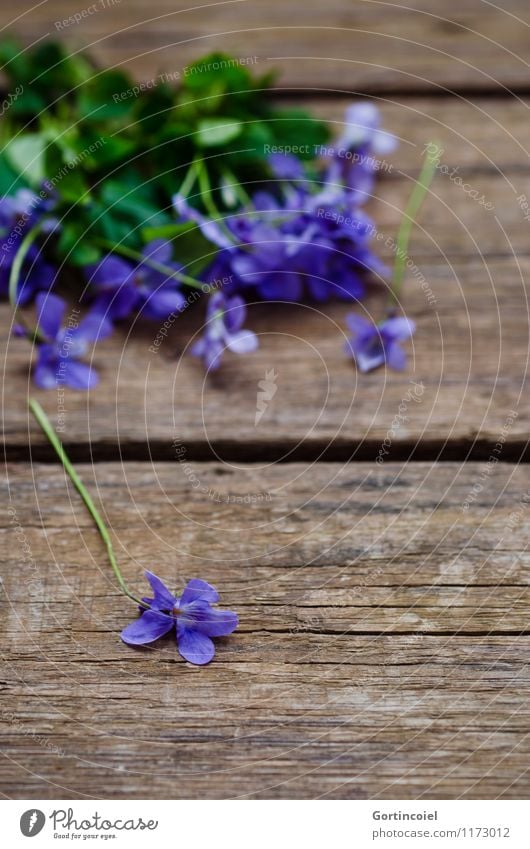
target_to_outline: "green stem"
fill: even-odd
[[[211,186],[207,168],[202,160],[197,162],[198,168],[198,175],[201,198],[208,213],[215,219],[219,219],[221,215],[213,200]]]
[[[229,168],[225,167],[223,170],[223,174],[226,180],[230,181],[230,187],[233,188],[236,195],[242,204],[246,204],[250,203],[251,199],[244,187],[238,180],[234,174]]]
[[[100,246],[110,251],[142,263],[165,275],[194,288],[201,289],[204,284],[192,277],[177,271],[165,265],[149,258],[144,257],[140,252],[121,244],[115,244],[109,240],[97,237],[94,241]]]
[[[194,158],[192,161],[183,181],[179,189],[179,194],[183,197],[187,197],[197,177],[197,158]]]
[[[439,163],[439,146],[435,143],[430,143],[427,147],[425,158],[418,180],[413,189],[402,217],[396,241],[396,251],[390,295],[392,306],[398,305],[405,274],[406,263],[408,256],[408,247],[412,230],[415,222]]]
[[[67,455],[62,444],[46,414],[39,403],[33,399],[29,399],[29,407],[35,418],[54,449],[71,480],[84,502],[106,547],[108,558],[121,590],[132,600],[144,608],[148,607],[128,589],[117,562],[109,532],[90,495],[78,475]]]
[[[199,186],[201,194],[201,198],[207,211],[232,242],[234,237],[227,226],[220,211],[218,209],[213,199],[211,186],[207,168],[202,160],[198,160],[198,172]]]

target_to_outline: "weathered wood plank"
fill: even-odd
[[[503,92],[507,87],[528,89],[526,25],[530,22],[526,0],[506,0],[502,7],[474,0],[448,0],[441,10],[438,0],[423,0],[404,5],[372,1],[347,4],[340,0],[329,3],[305,2],[302,13],[296,0],[254,0],[201,4],[159,0],[147,9],[142,0],[112,1],[87,5],[96,10],[84,15],[67,0],[58,0],[36,5],[24,0],[14,9],[8,5],[0,11],[0,26],[19,34],[27,44],[41,38],[45,32],[65,39],[76,48],[87,45],[101,64],[127,67],[143,80],[155,78],[161,72],[184,75],[188,64],[200,55],[213,50],[221,50],[252,61],[260,71],[279,65],[283,71],[281,84],[322,90],[359,91],[442,90],[466,87]],[[78,12],[82,20],[67,20]]]
[[[3,698],[0,720],[9,727],[4,740],[0,790],[14,797],[143,797],[148,783],[150,798],[263,797],[410,798],[414,797],[521,798],[528,793],[528,637],[512,633],[527,630],[529,597],[528,534],[524,518],[530,471],[525,467],[497,466],[467,512],[460,507],[481,474],[482,464],[430,464],[280,465],[227,470],[218,464],[197,464],[201,481],[219,500],[193,489],[180,466],[115,463],[79,469],[94,495],[99,495],[113,528],[126,578],[139,589],[142,567],[155,568],[172,586],[197,573],[218,585],[223,603],[239,610],[242,627],[231,637],[219,642],[215,663],[202,670],[181,663],[170,639],[149,650],[133,650],[119,642],[118,632],[133,612],[114,587],[102,550],[77,497],[57,467],[10,464],[2,485],[15,511],[0,530],[0,559],[3,564]],[[256,484],[272,499],[240,504],[235,498],[256,494]]]
[[[174,464],[108,463],[82,466],[82,473],[107,520],[116,531],[123,547],[122,558],[134,547],[130,578],[151,561],[154,538],[138,534],[138,527],[150,528],[154,536],[160,527],[169,536],[155,541],[163,547],[163,565],[173,569],[177,550],[183,558],[192,558],[200,537],[199,560],[205,546],[213,563],[225,561],[241,575],[280,583],[296,567],[299,582],[309,575],[307,587],[314,587],[320,569],[325,574],[340,562],[356,572],[360,589],[402,585],[420,590],[433,583],[455,587],[519,586],[526,583],[528,575],[526,555],[514,560],[514,553],[523,551],[528,540],[525,501],[530,472],[526,465],[451,464],[397,464],[386,462],[382,464],[214,464],[206,463]],[[92,522],[64,473],[54,466],[9,465],[1,483],[7,496],[14,480],[11,502],[29,540],[40,546],[46,538],[54,549],[66,545],[66,536],[92,534]],[[88,538],[89,550],[78,548],[75,563],[62,562],[69,583],[86,574],[90,595],[96,536]],[[2,517],[0,530],[7,545],[14,540],[11,517]],[[497,545],[480,535],[483,519],[498,533]],[[280,542],[271,546],[269,527]],[[234,550],[222,535],[232,534]],[[78,593],[85,594],[85,584],[75,585]],[[12,565],[13,552],[3,554]],[[388,526],[381,537],[383,516]]]

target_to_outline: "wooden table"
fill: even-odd
[[[409,272],[404,303],[418,327],[407,372],[360,375],[341,352],[345,305],[250,306],[249,323],[260,335],[260,351],[243,359],[231,358],[215,378],[204,381],[199,363],[181,354],[197,326],[198,314],[184,316],[157,354],[149,353],[154,327],[146,323],[100,344],[95,357],[103,378],[96,392],[66,395],[64,440],[111,527],[127,581],[142,593],[142,570],[149,567],[175,585],[195,575],[218,585],[223,605],[238,610],[242,625],[232,637],[219,641],[215,663],[201,669],[182,662],[170,638],[151,649],[133,650],[118,639],[132,612],[113,582],[101,543],[74,491],[27,413],[27,346],[8,335],[10,310],[1,306],[5,351],[3,410],[6,463],[2,481],[5,509],[1,536],[3,585],[1,793],[15,798],[308,798],[520,798],[529,795],[529,618],[528,285],[530,226],[518,197],[530,194],[528,159],[528,31],[530,11],[526,0],[508,0],[501,6],[469,0],[439,2],[311,2],[248,0],[199,6],[169,0],[112,2],[77,25],[56,26],[74,11],[67,0],[34,5],[24,0],[12,28],[27,43],[57,32],[75,47],[88,44],[101,63],[129,67],[140,79],[180,72],[199,54],[213,48],[256,59],[256,68],[282,67],[278,98],[300,98],[340,128],[345,105],[356,95],[372,95],[401,143],[369,209],[382,233],[393,236],[425,143],[436,137],[451,173],[438,175],[410,249],[422,278]],[[278,392],[256,428],[256,386],[269,368],[277,372]],[[32,389],[55,422],[59,398]],[[391,429],[391,451],[381,465],[374,460]],[[2,8],[0,22],[6,27],[15,13]],[[404,398],[405,418],[392,427]]]

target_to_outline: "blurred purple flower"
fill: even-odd
[[[335,144],[331,162],[327,174],[327,180],[332,183],[344,184],[353,192],[356,203],[363,203],[371,196],[376,173],[381,169],[381,163],[378,158],[391,153],[397,146],[396,138],[380,128],[380,112],[371,101],[353,104],[346,110],[344,131]]]
[[[64,384],[75,389],[88,390],[98,383],[98,375],[90,366],[78,360],[87,353],[89,345],[108,335],[112,330],[112,326],[107,319],[93,313],[86,315],[79,323],[75,314],[71,314],[66,327],[61,326],[66,306],[65,301],[56,295],[45,293],[38,293],[36,298],[38,335],[46,341],[38,345],[38,357],[34,372],[34,378],[37,385],[43,389],[55,388]]]
[[[235,245],[229,234],[225,233],[225,228],[222,221],[211,219],[201,213],[188,203],[187,199],[179,194],[173,195],[173,206],[178,216],[185,221],[191,221],[197,224],[204,237],[211,242],[221,248],[232,249]]]
[[[159,577],[146,570],[145,575],[151,586],[155,598],[143,598],[142,601],[151,606],[149,610],[142,610],[140,618],[125,628],[121,635],[123,641],[130,645],[146,645],[175,629],[179,654],[192,664],[203,665],[211,661],[215,653],[215,648],[211,638],[230,634],[237,628],[238,620],[236,613],[211,607],[219,598],[217,591],[210,584],[198,579],[189,580],[180,598],[173,595]]]
[[[380,113],[375,104],[367,101],[352,104],[346,109],[345,118],[346,127],[336,144],[352,150],[363,148],[368,148],[373,154],[383,155],[393,152],[397,146],[397,141],[394,135],[380,129],[381,121]]]
[[[137,301],[137,294],[134,282],[134,275],[135,267],[127,261],[113,254],[108,254],[97,265],[87,266],[85,270],[88,280],[90,294],[94,295],[92,306],[94,311],[108,317],[111,321],[126,318],[132,311]]]
[[[305,172],[302,161],[293,154],[273,153],[268,156],[268,162],[272,172],[275,177],[280,180],[296,180],[304,178]]]
[[[22,323],[16,323],[12,325],[11,332],[15,338],[28,338],[28,332],[26,328]]]
[[[0,201],[0,295],[7,296],[9,292],[9,280],[13,261],[25,235],[42,219],[42,233],[50,232],[58,226],[55,218],[44,218],[53,207],[54,201],[42,198],[28,189],[20,189],[15,195],[3,197]],[[56,271],[42,256],[41,250],[35,243],[30,246],[22,265],[17,295],[17,303],[22,305],[28,302],[37,291],[49,291],[55,279]]]
[[[185,300],[176,279],[163,271],[152,267],[148,261],[162,265],[171,271],[180,271],[181,267],[172,261],[172,248],[170,243],[164,240],[154,240],[145,246],[142,252],[143,260],[136,265],[113,254],[107,255],[96,265],[87,268],[90,292],[94,294],[93,311],[115,320],[126,318],[132,311],[140,311],[143,317],[156,320],[163,319],[181,308]]]
[[[411,338],[415,330],[415,323],[405,317],[394,317],[386,320],[377,325],[370,321],[356,314],[350,314],[346,318],[352,336],[345,345],[346,352],[353,357],[360,371],[367,372],[387,363],[393,369],[401,370],[405,368],[406,362],[406,355],[399,343]]]
[[[156,320],[165,318],[173,312],[179,310],[184,303],[185,299],[179,288],[179,282],[174,278],[159,270],[152,268],[147,262],[139,263],[136,273],[136,280],[138,295],[138,303],[137,308],[144,317]],[[152,241],[145,246],[142,252],[144,258],[163,266],[174,272],[179,272],[183,267],[172,261],[172,247],[171,243],[162,239]]]
[[[243,299],[237,295],[226,297],[220,291],[209,296],[204,334],[191,348],[192,355],[202,358],[206,369],[215,369],[219,367],[222,355],[226,349],[238,354],[253,352],[258,346],[257,337],[252,331],[241,329],[246,315],[246,309]]]
[[[316,193],[305,187],[286,186],[282,199],[263,191],[255,194],[250,205],[227,217],[223,222],[211,220],[191,207],[181,197],[175,202],[177,213],[186,220],[196,222],[205,236],[221,249],[216,258],[234,278],[233,287],[241,291],[253,286],[264,299],[299,301],[307,291],[314,300],[325,301],[332,297],[356,299],[364,294],[363,276],[368,272],[379,274],[387,271],[370,250],[369,243],[375,230],[369,218],[355,206],[351,192],[343,187],[326,184]]]

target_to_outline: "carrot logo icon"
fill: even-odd
[[[40,833],[40,832],[44,826],[46,818],[43,812],[37,809],[31,809],[23,813],[20,820],[20,829],[23,835],[27,837],[33,837]]]
[[[255,419],[255,427],[257,427],[267,409],[270,402],[274,397],[277,391],[277,382],[278,375],[274,369],[270,369],[265,372],[264,378],[258,382],[258,388]]]

